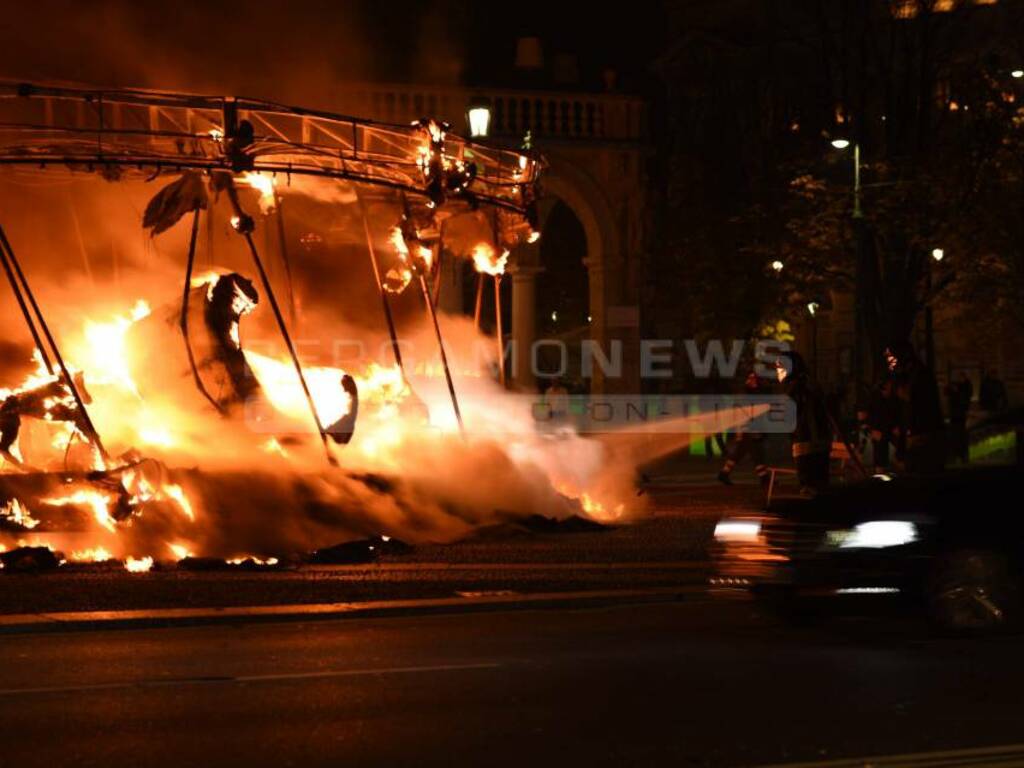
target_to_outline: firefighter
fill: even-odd
[[[945,460],[945,445],[944,422],[938,385],[932,372],[918,357],[909,342],[901,341],[890,344],[885,351],[886,363],[896,382],[896,392],[900,413],[898,427],[904,465],[908,472],[916,474],[931,474],[943,471]]]
[[[830,456],[833,434],[824,399],[811,377],[803,358],[797,352],[787,352],[780,356],[776,363],[777,375],[785,390],[796,406],[796,424],[792,436],[792,452],[802,495],[812,496],[825,489],[829,484]]]
[[[731,439],[726,448],[726,460],[718,475],[718,480],[727,485],[732,485],[731,475],[736,466],[748,453],[754,462],[756,474],[763,486],[767,486],[769,473],[765,458],[764,434],[759,432],[753,432],[740,428],[735,436]],[[750,396],[763,394],[763,388],[760,380],[756,373],[752,371],[747,375],[744,385],[744,394]]]

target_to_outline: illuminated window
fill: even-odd
[[[890,6],[892,17],[899,19],[910,19],[916,17],[919,11],[919,7],[918,0],[893,0]]]

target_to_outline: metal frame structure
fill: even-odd
[[[236,229],[245,238],[306,397],[329,463],[335,462],[283,316],[251,236],[253,220],[242,210],[231,178],[242,173],[316,177],[398,191],[409,219],[408,197],[418,201],[429,214],[443,205],[448,213],[484,205],[510,213],[516,227],[531,229],[535,220],[535,186],[543,164],[538,156],[470,141],[450,133],[440,121],[424,119],[407,126],[389,124],[247,98],[193,95],[138,89],[100,90],[27,83],[0,82],[0,166],[34,168],[65,167],[73,171],[98,172],[108,179],[137,178],[146,180],[196,170],[227,181],[230,201],[235,210]],[[105,459],[106,453],[7,241],[3,238],[4,266],[43,359],[49,359],[21,293],[27,296],[85,422],[89,437]],[[192,359],[185,315],[195,250],[199,208],[193,214],[180,325],[198,386],[208,400]],[[370,255],[398,365],[403,364],[366,217],[365,203],[357,190]],[[420,272],[419,281],[435,331],[456,417],[461,428],[461,415],[426,277]]]
[[[146,177],[190,169],[210,171],[222,170],[319,177],[362,183],[402,191],[412,196],[425,197],[423,158],[429,138],[421,124],[395,125],[246,98],[189,95],[147,90],[95,90],[24,83],[0,82],[0,165],[42,166],[54,164],[112,174],[140,173]],[[471,204],[484,204],[526,215],[542,164],[537,155],[478,143],[449,133],[444,138],[444,158],[446,162],[476,165]],[[233,125],[248,120],[254,131],[253,141],[242,150],[248,165],[241,169],[228,147]]]

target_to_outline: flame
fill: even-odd
[[[259,565],[272,566],[278,564],[278,559],[274,557],[267,558],[265,560],[252,555],[246,555],[226,560],[226,562],[231,565],[240,565],[248,561],[252,561],[254,564]]]
[[[86,320],[84,330],[84,346],[76,351],[75,359],[81,369],[89,371],[91,383],[116,385],[139,397],[138,391],[129,371],[129,358],[126,346],[126,335],[132,324],[151,314],[151,309],[146,301],[139,299],[127,315],[115,316],[112,320],[102,323]]]
[[[242,177],[239,181],[243,184],[252,188],[259,192],[259,206],[262,214],[267,215],[271,213],[276,209],[277,203],[277,198],[275,189],[276,183],[276,178],[248,171],[243,173]],[[233,220],[232,224],[235,225]]]
[[[106,562],[114,559],[112,554],[102,546],[99,546],[94,548],[72,552],[71,560],[81,562]]]
[[[154,427],[144,427],[139,429],[138,434],[139,439],[143,444],[168,448],[174,445],[175,441],[170,430],[163,426],[156,426]]]
[[[141,573],[148,572],[152,568],[154,561],[152,557],[135,558],[128,556],[125,561],[125,568],[128,572],[135,573]]]
[[[407,262],[410,254],[400,227],[395,226],[390,233],[390,241],[395,249],[396,253],[403,262]]]
[[[180,485],[170,484],[164,484],[162,488],[162,493],[176,503],[187,518],[191,521],[195,522],[195,514],[190,502]]]
[[[178,560],[183,560],[192,556],[192,554],[186,545],[180,544],[168,544],[169,548]]]
[[[190,282],[190,287],[195,288],[207,285],[212,288],[222,276],[221,272],[213,270],[194,276],[193,276]]]
[[[253,371],[269,401],[280,412],[297,419],[308,419],[309,409],[298,376],[291,362],[280,361],[248,350],[243,350],[246,359]],[[313,398],[320,421],[325,427],[333,424],[348,413],[350,406],[350,397],[340,385],[344,370],[327,367],[303,367],[303,373]]]
[[[391,230],[390,240],[401,263],[404,270],[397,270],[401,272],[408,272],[412,264],[410,250],[401,228],[396,226]],[[433,250],[429,246],[417,241],[416,255],[422,263],[422,269],[429,271],[433,262]],[[408,278],[411,279],[411,273]]]
[[[14,524],[29,529],[35,528],[40,522],[32,517],[29,510],[16,498],[12,498],[7,504],[0,508],[0,517],[4,518]]]
[[[276,438],[271,438],[263,444],[263,450],[268,453],[280,455],[281,456],[287,458],[288,454],[286,450]]]
[[[476,245],[472,252],[473,262],[477,272],[495,276],[504,274],[510,254],[508,250],[503,250],[499,257],[496,250],[490,243],[482,242]]]
[[[590,517],[596,520],[603,521],[609,521],[619,519],[624,511],[624,504],[620,503],[610,512],[606,509],[605,505],[590,496],[588,493],[584,492],[579,497],[580,504],[584,512]]]
[[[90,489],[79,489],[66,496],[61,496],[42,499],[43,503],[56,506],[78,505],[90,508],[97,523],[107,530],[113,532],[116,524],[110,513],[111,497],[100,492]]]

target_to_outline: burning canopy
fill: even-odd
[[[474,143],[450,133],[447,124],[429,117],[407,126],[390,125],[249,99],[195,96],[136,90],[85,90],[20,83],[0,85],[0,165],[45,171],[49,166],[96,173],[108,181],[170,179],[150,200],[141,223],[156,236],[191,214],[191,234],[178,322],[195,386],[215,411],[226,415],[257,398],[291,417],[292,403],[277,383],[297,379],[330,461],[335,462],[327,438],[342,445],[352,439],[360,398],[372,406],[371,416],[382,420],[398,403],[404,413],[419,412],[403,368],[388,297],[417,281],[431,320],[458,426],[462,418],[434,305],[444,223],[456,215],[490,213],[494,243],[478,245],[472,256],[479,270],[497,277],[504,269],[511,244],[536,238],[536,182],[543,163],[536,155]],[[397,365],[394,373],[383,369],[352,376],[338,369],[303,368],[252,235],[256,220],[243,206],[237,186],[256,189],[264,215],[279,206],[278,179],[289,185],[295,176],[340,182],[355,188]],[[4,394],[0,448],[13,465],[31,471],[12,451],[24,416],[63,425],[64,472],[46,468],[25,493],[44,500],[49,507],[85,506],[103,530],[112,532],[145,504],[162,504],[194,520],[189,498],[163,465],[136,452],[109,454],[89,414],[91,403],[82,373],[64,360],[16,254],[0,228],[4,269],[37,348],[40,369],[35,378]],[[237,272],[197,278],[194,272],[199,215],[224,195],[233,210],[232,225],[247,244],[255,270],[252,280]],[[239,321],[259,304],[269,305],[289,354],[291,366],[242,349]],[[398,213],[387,266],[381,268],[366,221],[364,189],[392,196]],[[147,309],[118,328],[115,345],[163,324]],[[0,511],[0,519],[30,528],[31,513],[13,496]],[[124,360],[104,365],[133,396],[143,399]],[[166,345],[157,339],[139,347],[157,352],[152,361],[134,360],[153,377]],[[90,449],[73,471],[68,461],[75,442]],[[284,457],[290,449],[272,436],[264,450]]]

